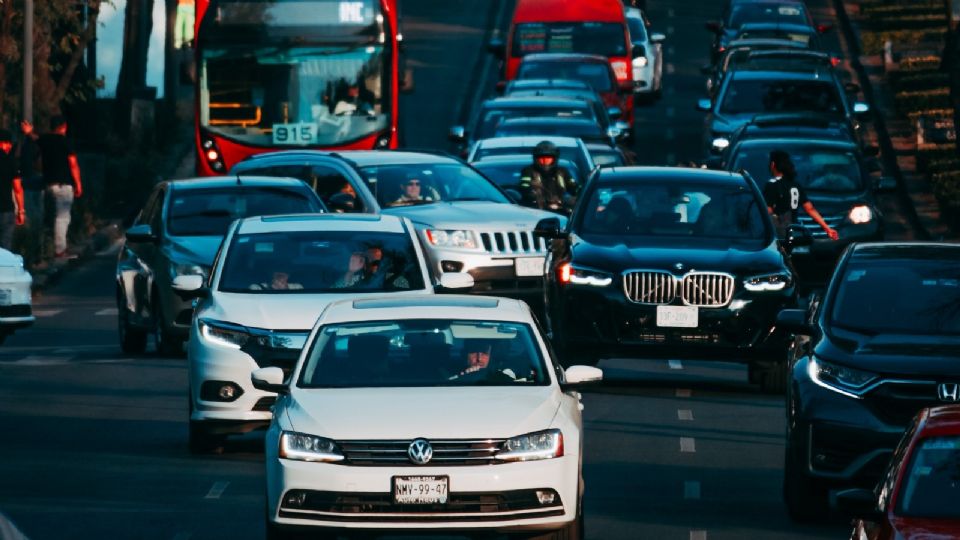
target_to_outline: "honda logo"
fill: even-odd
[[[938,387],[938,396],[941,401],[948,402],[956,402],[960,401],[960,383],[941,383]]]
[[[425,439],[420,438],[412,441],[408,449],[408,457],[414,464],[423,465],[427,463],[432,459],[433,451],[431,444]]]

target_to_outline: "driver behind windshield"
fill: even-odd
[[[405,206],[414,204],[425,201],[434,201],[431,197],[422,195],[423,183],[419,174],[412,172],[407,174],[405,182],[402,185],[402,192],[399,198],[394,201],[390,206]]]

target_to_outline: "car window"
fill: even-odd
[[[796,111],[844,114],[843,103],[834,84],[826,81],[760,80],[731,79],[726,88],[719,111],[723,114],[737,114]]]
[[[474,134],[475,139],[492,138],[500,124],[507,120],[515,118],[547,117],[570,118],[582,118],[595,119],[591,107],[584,103],[573,102],[569,104],[560,103],[549,107],[499,107],[494,105],[481,111],[478,117],[477,127]]]
[[[605,183],[592,191],[586,205],[581,208],[579,232],[583,235],[640,236],[671,238],[678,237],[690,237],[754,241],[759,248],[766,244],[767,231],[761,210],[763,206],[753,191],[744,186],[672,182],[668,183]]]
[[[175,189],[169,198],[167,216],[167,227],[170,234],[176,236],[224,236],[232,220],[254,216],[306,213],[317,213],[323,211],[317,200],[305,187],[299,189],[276,186],[233,186],[219,188]]]
[[[425,288],[421,266],[409,234],[347,231],[300,231],[276,233],[235,234],[228,250],[218,286],[219,291],[241,293],[332,293],[419,290]]]
[[[276,165],[259,168],[245,168],[242,173],[248,175],[256,175],[278,177],[296,178],[305,182],[318,194],[323,202],[329,207],[331,197],[339,193],[345,193],[352,196],[355,202],[352,212],[364,212],[365,210],[362,200],[358,197],[354,188],[347,177],[334,167],[326,165],[316,165],[297,164],[293,165]]]
[[[732,7],[728,27],[732,29],[736,29],[747,23],[770,23],[785,24],[808,25],[808,20],[802,4],[793,2],[787,4],[765,3],[755,3],[741,2]]]
[[[488,201],[502,203],[511,202],[490,181],[468,166],[458,163],[425,163],[423,164],[402,164],[367,166],[361,169],[362,174],[369,187],[375,194],[380,205],[385,208],[403,206],[409,206],[442,202],[471,201]]]
[[[513,36],[512,56],[519,57],[533,53],[575,53],[594,54],[602,56],[625,56],[626,46],[622,24],[593,22],[560,22],[558,23],[522,23],[516,25]]]
[[[521,63],[517,75],[517,79],[570,79],[583,81],[590,85],[593,90],[599,93],[609,92],[613,89],[614,83],[608,64],[591,62],[587,63],[570,61],[564,62],[553,61],[541,62],[534,62],[526,61]]]
[[[732,165],[727,169],[735,171],[744,169],[754,178],[761,182],[770,177],[769,162],[770,152],[775,149],[787,151],[796,167],[798,183],[809,191],[832,192],[838,193],[860,191],[863,185],[859,163],[855,152],[835,148],[779,143],[741,145],[731,161]]]
[[[148,224],[153,225],[156,214],[160,213],[160,209],[162,204],[164,191],[158,187],[158,188],[153,191],[147,200],[136,222],[138,224]],[[162,232],[155,229],[154,234],[159,234]]]
[[[559,136],[580,138],[587,142],[605,142],[610,140],[599,125],[593,122],[552,122],[548,121],[538,122],[525,119],[521,121],[504,121],[497,127],[494,137],[511,136],[541,135],[546,136]]]
[[[919,442],[913,454],[897,498],[896,515],[904,517],[939,519],[960,519],[960,507],[957,503],[960,492],[960,436],[927,437]]]
[[[326,325],[317,332],[301,371],[298,386],[303,388],[508,386],[551,384],[545,361],[529,325],[509,322],[464,320],[402,319],[397,321],[374,321]]]

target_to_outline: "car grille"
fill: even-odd
[[[670,304],[679,296],[685,305],[704,307],[721,307],[727,305],[732,298],[735,286],[734,277],[728,274],[708,272],[689,273],[680,279],[669,273],[661,271],[641,271],[624,273],[624,292],[628,299],[635,303],[650,304]]]
[[[546,254],[546,241],[541,238],[534,237],[532,231],[495,231],[493,232],[480,232],[480,238],[484,248],[487,252],[497,254]]]
[[[505,439],[486,439],[482,440],[430,440],[434,455],[428,464],[432,465],[454,466],[475,465],[486,465],[500,463],[493,455],[502,448]],[[407,453],[412,440],[390,440],[388,441],[339,441],[338,445],[346,458],[338,463],[346,465],[371,466],[412,465]]]
[[[937,399],[937,383],[930,381],[887,381],[865,395],[864,400],[882,422],[895,426],[906,427],[912,419],[922,408],[944,404]]]
[[[797,216],[799,224],[803,226],[815,238],[826,238],[827,234],[812,218],[806,215]],[[843,221],[846,218],[842,216],[823,216],[824,220],[831,228],[836,229]]]

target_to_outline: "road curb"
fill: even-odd
[[[30,270],[33,278],[32,289],[34,297],[55,285],[69,272],[82,266],[87,262],[99,256],[106,256],[118,251],[122,243],[123,236],[119,221],[111,222],[97,231],[74,249],[79,251],[75,258],[51,261],[48,267],[38,270]]]

